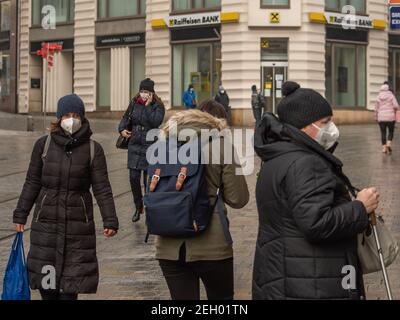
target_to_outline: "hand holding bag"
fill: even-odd
[[[128,149],[130,138],[126,138],[124,137],[120,134],[117,140],[116,144],[116,148],[121,149]],[[132,116],[133,112],[133,108],[132,107],[132,112],[129,114],[127,124],[126,122],[125,130],[132,131],[133,121]]]
[[[30,293],[28,273],[26,265],[24,250],[23,245],[23,232],[18,232],[14,240],[5,274],[4,278],[3,287],[2,300],[30,300]]]
[[[370,225],[369,228],[363,233],[358,235],[358,254],[362,269],[363,274],[367,274],[375,272],[381,271],[381,266],[376,243],[372,230]],[[376,218],[377,222],[376,226],[380,241],[385,264],[386,268],[387,267],[392,264],[395,260],[399,252],[399,246],[397,241],[393,237],[387,227],[385,226],[383,218],[380,216]]]

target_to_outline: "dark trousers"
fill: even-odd
[[[262,116],[262,108],[253,108],[252,111],[253,109],[253,114],[256,121],[256,127],[257,127],[261,120]]]
[[[380,129],[381,131],[382,141],[382,145],[386,145],[387,141],[392,141],[394,136],[395,124],[395,122],[379,122]]]
[[[147,172],[143,170],[130,169],[130,181],[133,198],[136,209],[142,209],[143,207],[143,196],[141,184],[141,180],[142,172],[143,172],[144,185],[145,189],[147,185]]]
[[[184,246],[181,250],[179,261],[163,260],[158,260],[168,286],[172,300],[200,300],[200,279],[203,283],[209,300],[233,300],[234,294],[234,283],[233,258],[215,261],[207,261],[185,262]]]
[[[41,294],[42,300],[78,300],[78,294],[62,293],[57,290],[39,290],[40,294]]]

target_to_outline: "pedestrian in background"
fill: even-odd
[[[399,109],[399,105],[397,100],[394,94],[390,90],[389,86],[386,81],[381,87],[375,106],[375,118],[378,122],[380,128],[381,134],[381,139],[383,147],[382,152],[386,154],[392,153],[392,143],[394,135],[396,119],[396,113]]]
[[[283,87],[284,97],[278,106],[279,119],[270,113],[266,113],[255,133],[255,150],[262,160],[263,164],[256,188],[256,197],[259,219],[259,229],[256,248],[253,277],[253,298],[257,300],[270,300],[339,299],[343,300],[360,299],[364,296],[362,272],[357,253],[358,235],[368,227],[369,221],[368,215],[377,209],[379,196],[375,188],[364,189],[356,195],[349,180],[342,171],[342,162],[332,154],[337,144],[339,131],[332,120],[332,109],[328,102],[315,90],[301,88],[296,82],[286,82]],[[355,288],[342,287],[344,276],[342,269],[346,266],[353,266],[355,271]],[[349,192],[357,199],[352,201]]]
[[[221,104],[224,108],[227,115],[227,122],[230,127],[232,124],[232,117],[230,104],[230,100],[228,95],[224,87],[221,85],[219,88],[219,90],[215,97],[215,101]]]
[[[59,100],[57,110],[57,120],[51,124],[50,141],[47,136],[40,138],[34,145],[26,178],[13,218],[18,233],[23,231],[32,207],[35,203],[34,216],[32,220],[30,239],[30,249],[27,260],[31,289],[39,289],[43,300],[76,300],[79,294],[96,293],[99,279],[99,273],[96,250],[96,233],[93,212],[93,200],[90,191],[91,187],[97,201],[103,221],[104,235],[109,238],[115,235],[119,227],[115,209],[112,191],[108,177],[106,160],[102,146],[91,140],[92,133],[89,122],[85,117],[84,102],[76,95],[67,95]],[[49,275],[43,272],[45,266],[55,267],[55,289],[42,288],[42,280]]]
[[[183,101],[185,106],[189,109],[195,109],[197,106],[197,97],[196,93],[192,84],[191,83],[188,87],[188,88],[183,94]]]
[[[170,291],[172,300],[200,300],[200,279],[205,287],[208,299],[213,300],[233,300],[234,294],[233,251],[232,244],[227,242],[217,208],[215,208],[211,221],[204,232],[194,237],[188,238],[156,237],[156,255]],[[214,156],[220,160],[219,164],[207,164],[205,176],[207,185],[210,205],[215,205],[217,190],[223,185],[222,200],[231,207],[238,209],[242,208],[249,202],[249,193],[245,177],[236,174],[236,170],[240,165],[224,160],[224,139],[221,135],[219,154]],[[193,129],[200,135],[202,129],[216,130],[221,131],[226,128],[226,114],[223,106],[213,100],[208,100],[201,103],[199,110],[191,110],[180,112],[171,117],[170,121],[162,128],[169,137],[169,122],[176,124],[180,131],[186,129]],[[210,147],[209,159],[213,159],[213,148]],[[224,208],[226,215],[228,209]]]
[[[252,90],[251,101],[252,109],[253,113],[256,123],[256,127],[257,127],[261,120],[262,115],[265,107],[264,99],[262,95],[258,93],[256,85],[253,85],[251,89]]]
[[[143,199],[143,195],[141,183],[141,178],[143,174],[144,185],[146,189],[147,177],[147,171],[148,163],[146,157],[147,148],[154,142],[150,141],[146,141],[146,135],[151,130],[159,127],[163,121],[165,113],[164,105],[160,98],[156,95],[154,88],[155,84],[150,78],[146,78],[140,83],[139,92],[132,100],[129,105],[119,125],[119,131],[122,136],[126,138],[130,138],[128,146],[128,167],[130,175],[130,181],[135,209],[132,218],[132,222],[136,222],[140,220],[140,215],[144,213]],[[125,129],[130,117],[132,122],[132,132]]]

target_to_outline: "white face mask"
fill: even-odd
[[[326,124],[323,128],[318,127],[317,125],[313,124],[312,125],[319,130],[319,131],[315,139],[319,144],[327,150],[328,150],[335,145],[334,144],[338,141],[340,135],[339,130],[336,126],[331,120],[330,122]]]
[[[220,93],[223,94],[226,92],[223,90],[221,90]]]
[[[72,135],[73,134],[78,131],[81,127],[81,120],[77,119],[71,117],[71,118],[66,119],[61,121],[61,127],[67,132]]]
[[[146,93],[141,92],[140,95],[143,101],[147,101],[149,99],[149,95],[150,94]]]

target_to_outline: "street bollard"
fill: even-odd
[[[33,132],[34,130],[34,120],[32,116],[28,116],[27,119],[27,131],[29,132]]]

